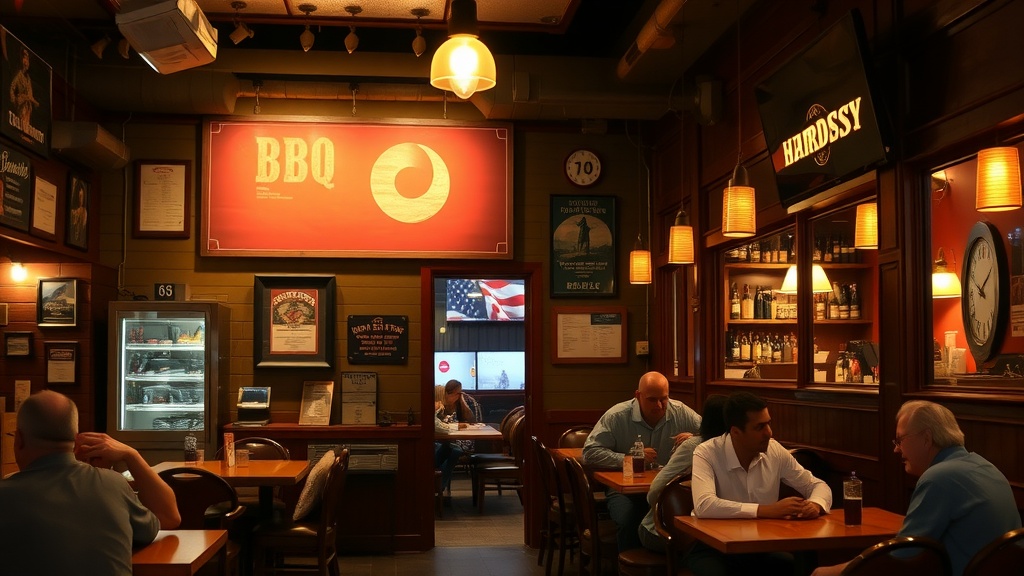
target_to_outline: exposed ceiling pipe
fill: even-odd
[[[617,74],[620,79],[625,79],[638,60],[648,51],[652,49],[658,50],[670,48],[676,44],[675,32],[676,22],[687,0],[662,0],[642,27],[637,36],[620,60],[617,69]]]
[[[333,100],[347,100],[353,97],[348,83],[340,82],[289,80],[263,80],[259,94],[261,98],[268,99]],[[377,83],[364,81],[359,83],[358,100],[365,101],[430,102],[442,102],[443,93],[427,84],[420,85],[401,83]],[[255,97],[255,89],[243,82],[236,97],[243,98]]]

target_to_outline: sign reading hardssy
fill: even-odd
[[[512,133],[509,126],[417,125],[360,123],[209,121],[204,130],[201,253],[208,256],[406,257],[511,259],[512,255]]]

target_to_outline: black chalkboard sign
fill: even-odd
[[[348,336],[348,363],[353,364],[405,364],[408,359],[409,336],[408,331],[408,316],[397,316],[349,315],[347,328]]]

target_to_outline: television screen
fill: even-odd
[[[450,322],[455,321],[523,321],[525,309],[525,281],[521,279],[516,280],[500,279],[448,279],[446,283],[446,320]]]
[[[866,172],[887,160],[887,139],[878,119],[883,117],[873,99],[862,48],[865,44],[863,26],[858,11],[851,11],[755,89],[762,125],[775,173],[781,203],[790,213],[808,206],[834,194],[829,188]]]
[[[444,385],[450,380],[454,379],[461,382],[464,390],[476,390],[476,352],[434,352],[434,377],[435,385]]]
[[[478,351],[477,356],[477,390],[525,390],[525,351]]]

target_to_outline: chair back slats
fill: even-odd
[[[962,576],[1016,576],[1020,574],[1024,563],[1024,528],[1018,528],[1002,535],[978,552],[971,560],[965,568]]]
[[[558,448],[582,448],[593,427],[589,425],[577,425],[569,428],[563,432],[559,439],[558,444]]]
[[[678,569],[675,565],[675,559],[683,554],[696,540],[674,527],[673,517],[690,515],[693,510],[692,490],[689,484],[690,474],[682,474],[669,481],[659,496],[654,509],[655,528],[658,533],[665,541],[669,552],[667,558],[668,574],[675,575]],[[680,555],[670,553],[674,551]]]
[[[250,459],[255,460],[290,460],[290,453],[288,449],[273,439],[261,437],[249,437],[235,441],[235,448],[248,450]]]
[[[890,539],[866,549],[846,565],[842,572],[842,576],[872,576],[880,574],[916,574],[934,576],[949,576],[951,572],[950,560],[942,544],[930,538],[915,536],[902,536]]]
[[[245,508],[239,506],[237,496],[233,488],[222,478],[216,474],[200,468],[178,467],[162,471],[158,474],[170,487],[174,493],[181,520],[180,529],[205,529],[213,527],[225,527],[225,518],[230,519],[238,516]],[[212,517],[207,514],[208,510],[215,506],[223,509],[224,513]],[[215,521],[215,525],[211,526],[211,519]],[[226,506],[217,506],[225,503],[229,504]]]

